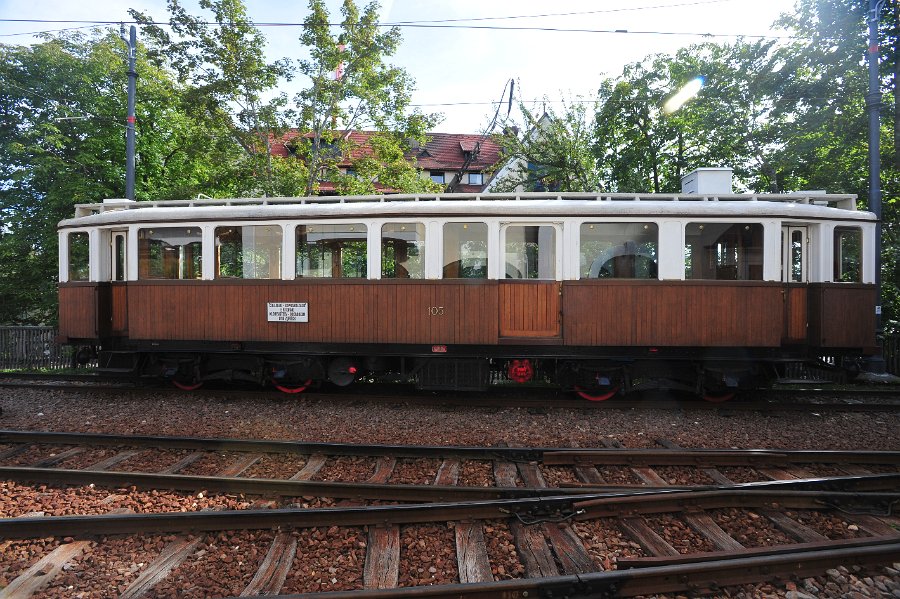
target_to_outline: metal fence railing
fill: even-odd
[[[883,345],[883,355],[886,365],[887,372],[896,375],[900,375],[900,335],[885,335]]]
[[[57,333],[53,327],[35,326],[8,326],[0,328],[0,369],[61,369],[72,367],[72,348],[58,344],[55,340]]]

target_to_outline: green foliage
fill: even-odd
[[[72,216],[74,204],[95,202],[110,197],[124,197],[126,81],[123,44],[115,33],[98,31],[88,34],[69,34],[27,47],[0,45],[0,221],[0,256],[5,266],[0,272],[0,323],[52,323],[56,318],[57,222]],[[141,101],[137,105],[137,136],[136,195],[138,199],[168,199],[202,191],[209,194],[217,189],[228,190],[235,178],[222,173],[230,148],[207,139],[213,132],[191,119],[175,100],[182,90],[167,73],[147,63],[140,51],[138,55]],[[220,156],[210,151],[210,143],[221,150]]]
[[[263,99],[289,72],[287,60],[267,63],[265,59],[265,38],[248,17],[242,0],[199,0],[200,9],[211,12],[211,17],[191,16],[177,0],[168,0],[169,23],[172,33],[155,24],[154,18],[131,8],[129,12],[142,27],[142,33],[147,41],[149,59],[160,68],[170,68],[185,87],[178,99],[187,114],[213,131],[222,132],[217,144],[221,148],[237,143],[244,153],[235,155],[232,148],[229,158],[233,168],[231,195],[272,195],[291,185],[299,173],[276,166],[270,152],[271,138],[285,128],[283,109],[287,101],[283,94],[268,100]],[[288,175],[288,181],[277,180],[280,174]]]
[[[510,166],[507,171],[499,175],[492,189],[499,192],[552,190],[557,191],[591,191],[598,190],[599,175],[592,151],[593,138],[591,124],[592,115],[587,110],[592,105],[577,98],[571,101],[563,101],[561,108],[558,112],[550,108],[540,116],[520,103],[519,108],[523,118],[521,124],[509,120],[504,123],[505,134],[494,136]]]
[[[630,192],[678,192],[682,175],[698,166],[732,166],[739,180],[750,186],[764,185],[771,189],[765,174],[772,172],[768,157],[778,143],[772,130],[778,124],[772,115],[767,97],[777,65],[769,42],[746,43],[739,41],[733,44],[699,44],[680,50],[675,56],[657,55],[627,66],[621,79],[604,79],[599,90],[601,107],[596,116],[595,151],[602,175],[603,187],[611,191]],[[700,94],[674,113],[666,114],[662,109],[665,100],[690,81],[700,76],[705,80]]]
[[[313,195],[318,179],[334,180],[340,193],[374,193],[376,180],[383,185],[400,191],[415,192],[435,189],[428,181],[421,181],[417,170],[409,155],[410,141],[425,142],[425,132],[437,122],[437,116],[409,110],[410,96],[415,85],[405,70],[387,64],[385,60],[395,53],[401,41],[398,27],[382,31],[378,24],[378,3],[372,2],[361,12],[352,0],[344,0],[341,8],[342,20],[336,32],[332,33],[331,19],[323,0],[309,0],[310,15],[305,19],[300,41],[310,52],[309,58],[298,61],[296,70],[311,81],[296,97],[297,127],[310,135],[298,148],[310,172],[320,176],[308,178],[304,195]],[[372,129],[378,133],[371,141],[373,155],[363,155],[354,160],[355,177],[341,177],[337,166],[351,150],[349,139],[350,130]]]

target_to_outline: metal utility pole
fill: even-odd
[[[135,105],[136,83],[137,76],[136,69],[136,27],[131,25],[129,38],[125,37],[124,23],[120,28],[120,36],[127,45],[128,49],[129,68],[128,73],[128,89],[126,135],[126,198],[134,201],[135,173]]]
[[[876,216],[875,263],[876,307],[875,321],[877,338],[882,337],[881,290],[882,200],[880,177],[881,173],[880,156],[880,117],[881,95],[879,64],[878,26],[880,14],[885,0],[869,0],[869,9],[867,17],[869,44],[867,52],[868,80],[868,92],[866,99],[869,121],[868,135],[869,147],[869,210]],[[885,363],[882,355],[878,355],[868,362],[868,371],[879,374],[885,373]]]

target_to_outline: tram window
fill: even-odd
[[[446,223],[443,228],[443,278],[487,278],[487,270],[488,256],[487,252],[488,226],[484,223],[474,222],[470,223]]]
[[[247,226],[217,227],[215,230],[216,270],[216,278],[269,279],[281,279],[282,231],[280,225],[251,225]]]
[[[365,278],[367,274],[367,228],[365,224],[351,223],[331,225],[301,225],[296,228],[296,276],[315,278]]]
[[[834,274],[833,281],[838,282],[861,282],[861,266],[862,234],[861,229],[848,227],[836,227],[834,231]]]
[[[383,225],[381,238],[382,252],[382,278],[403,278],[420,279],[424,278],[425,228],[424,224],[418,223],[390,223]]]
[[[549,225],[508,226],[505,231],[505,278],[514,279],[555,279],[556,232],[554,227]]]
[[[594,278],[657,279],[658,243],[658,226],[654,223],[583,223],[580,229],[580,275],[581,279]]]
[[[89,236],[87,232],[75,232],[68,235],[68,277],[69,281],[89,281]]]
[[[763,226],[758,223],[695,223],[687,223],[685,231],[685,275],[687,279],[728,280],[763,280]]]
[[[161,228],[140,229],[138,233],[139,279],[200,279],[202,272],[202,242],[201,229],[197,227],[165,227]]]

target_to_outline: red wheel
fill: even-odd
[[[712,403],[722,403],[728,401],[734,397],[735,393],[734,392],[730,393],[726,393],[721,395],[715,395],[703,394],[702,397],[705,401]]]
[[[171,380],[175,386],[180,389],[184,391],[191,391],[195,390],[199,388],[203,385],[202,381],[197,382],[192,384],[188,384],[182,383],[175,379]]]
[[[598,402],[607,400],[614,396],[619,390],[620,386],[617,386],[608,392],[600,395],[591,395],[584,391],[580,388],[576,386],[574,389],[577,394],[581,397],[585,399],[590,401],[594,401]]]
[[[282,385],[272,381],[274,387],[280,391],[284,393],[291,394],[295,394],[303,392],[312,382],[312,379],[308,379],[302,386],[296,387],[290,387]]]

